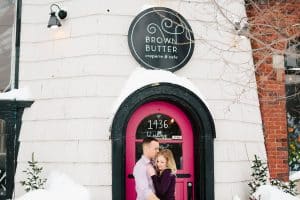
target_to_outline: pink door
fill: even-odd
[[[156,101],[154,102],[147,103],[141,106],[134,112],[129,121],[126,132],[126,200],[136,200],[135,185],[134,179],[132,175],[133,173],[133,168],[136,162],[142,156],[142,149],[141,145],[143,138],[148,136],[157,138],[160,143],[160,148],[168,148],[173,152],[177,166],[176,191],[176,200],[193,200],[194,170],[194,158],[193,133],[191,124],[185,113],[178,107],[170,103],[162,101]]]

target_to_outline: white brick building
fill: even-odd
[[[142,68],[131,54],[128,45],[128,30],[133,19],[143,10],[152,6],[166,7],[175,10],[187,20],[193,31],[195,39],[195,47],[193,55],[187,64],[172,74],[188,79],[202,95],[201,99],[209,109],[213,118],[216,136],[213,142],[214,192],[216,200],[231,200],[236,193],[243,199],[248,199],[248,181],[250,177],[250,163],[255,153],[265,159],[265,149],[252,58],[250,42],[247,38],[238,35],[233,26],[225,19],[220,10],[228,11],[225,15],[232,21],[239,20],[245,16],[243,1],[224,0],[219,8],[213,1],[161,1],[133,0],[129,1],[77,0],[67,0],[58,2],[51,0],[23,0],[22,13],[19,76],[19,88],[26,87],[30,89],[34,102],[31,107],[25,110],[20,135],[20,145],[15,182],[16,197],[23,194],[23,189],[19,183],[24,177],[22,173],[33,151],[44,170],[45,175],[54,170],[60,170],[90,190],[93,200],[99,199],[112,200],[112,188],[114,183],[112,158],[114,154],[110,137],[113,110],[129,78],[136,69]],[[53,30],[48,29],[49,7],[53,2],[67,10],[68,15],[60,28]],[[195,179],[201,178],[195,175]]]

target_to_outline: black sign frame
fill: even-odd
[[[173,72],[178,70],[184,66],[190,59],[194,50],[194,36],[191,27],[185,19],[177,12],[169,8],[161,7],[152,7],[141,12],[134,18],[130,26],[128,34],[128,43],[131,53],[141,66],[148,69],[159,69],[171,71]]]

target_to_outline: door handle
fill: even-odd
[[[128,178],[130,179],[134,179],[134,178],[133,174],[128,174]]]
[[[193,186],[192,182],[188,182],[187,185],[187,190],[188,198],[186,199],[190,200],[193,200]]]

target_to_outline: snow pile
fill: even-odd
[[[233,200],[241,200],[238,195],[235,195],[233,198]]]
[[[29,192],[24,195],[16,200],[64,200],[68,199],[73,200],[90,200],[90,195],[87,189],[84,187],[76,183],[67,176],[64,174],[58,172],[54,172],[49,175],[47,182],[46,188]]]
[[[8,92],[0,93],[0,100],[32,100],[31,94],[28,88],[26,87],[27,88],[13,89],[12,90]]]
[[[297,181],[300,180],[300,171],[298,171],[293,173],[289,176],[289,180],[293,181]]]
[[[186,88],[196,94],[205,104],[208,108],[208,104],[204,101],[205,99],[198,89],[191,81],[184,77],[177,76],[177,75],[168,71],[162,70],[150,70],[142,68],[137,68],[130,76],[120,95],[114,105],[112,110],[111,117],[112,118],[120,106],[126,98],[139,89],[144,87],[145,86],[154,84],[153,85],[161,83],[170,83],[178,85]]]
[[[256,198],[254,199],[265,200],[299,200],[299,198],[297,198],[291,195],[280,190],[276,187],[269,185],[262,185],[264,186],[260,186],[257,190],[252,196]]]
[[[27,193],[21,197],[16,199],[17,200],[58,200],[57,196],[52,193],[49,191],[41,189],[37,190],[35,190]]]

